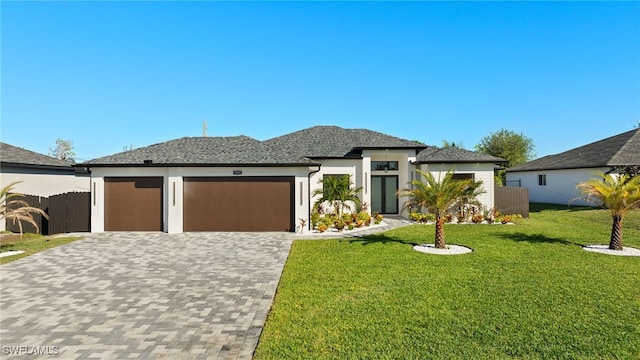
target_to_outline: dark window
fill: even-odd
[[[388,171],[386,170],[397,171],[398,169],[398,161],[372,161],[371,164],[371,170],[374,171]]]
[[[546,178],[546,174],[539,174],[538,177],[538,185],[541,186],[545,186],[547,185]]]
[[[474,181],[475,181],[475,178],[474,173],[454,173],[452,177],[452,179],[457,180],[466,180],[470,179]]]

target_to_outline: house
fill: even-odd
[[[441,149],[365,129],[346,129],[334,126],[315,126],[264,141],[259,141],[245,136],[227,137],[186,137],[96,159],[79,165],[91,171],[92,211],[92,231],[165,231],[171,233],[194,231],[307,231],[313,202],[312,195],[325,176],[349,174],[356,187],[362,187],[361,201],[370,204],[370,211],[400,215],[403,199],[396,199],[396,191],[415,178],[415,168],[436,172],[446,171],[453,167],[464,176],[484,181],[486,192],[480,200],[488,207],[493,206],[493,168],[501,159],[454,148]],[[308,220],[303,228],[301,219]]]
[[[77,173],[77,169],[67,162],[58,159],[4,143],[0,143],[0,186],[4,187],[14,182],[21,181],[14,186],[14,191],[19,193],[46,197],[57,194],[69,192],[89,192],[90,178],[88,173]],[[0,230],[5,230],[5,220],[0,222]]]
[[[528,187],[531,202],[551,203],[557,204],[594,205],[585,201],[576,189],[576,184],[595,177],[594,172],[615,173],[623,171],[629,167],[640,166],[640,129],[636,129],[557,154],[543,157],[511,168],[507,170],[507,185],[512,186]]]

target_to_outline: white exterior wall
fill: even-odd
[[[313,196],[313,192],[322,188],[322,181],[325,175],[350,175],[354,187],[363,187],[363,193],[364,191],[364,180],[362,168],[362,161],[359,159],[348,159],[344,160],[340,159],[328,159],[324,160],[315,160],[321,163],[320,171],[312,175],[310,180],[311,192],[311,207],[315,203],[319,196]]]
[[[294,221],[299,231],[299,219],[309,219],[308,180],[308,174],[317,168],[293,167],[267,167],[263,168],[251,167],[169,167],[165,168],[151,167],[147,168],[137,167],[133,168],[92,168],[91,189],[92,193],[91,204],[91,226],[92,232],[104,232],[104,177],[163,177],[163,215],[164,231],[170,233],[183,233],[183,177],[249,177],[272,176],[294,177],[294,194],[295,198]],[[233,170],[241,170],[243,175],[233,175]]]
[[[362,159],[332,159],[320,160],[321,164],[320,172],[313,174],[311,181],[311,192],[322,188],[320,181],[324,178],[324,175],[333,175],[346,174],[350,175],[355,187],[363,187],[360,196],[362,203],[371,204],[371,190],[370,188],[372,175],[398,175],[398,185],[400,188],[405,187],[411,179],[414,166],[410,163],[415,160],[415,150],[363,150]],[[398,171],[371,171],[371,161],[398,161]],[[399,208],[401,208],[403,202],[401,198],[399,201]],[[316,200],[312,199],[312,205]]]
[[[485,193],[481,194],[477,199],[482,205],[488,209],[492,208],[494,205],[494,200],[495,196],[494,191],[494,187],[495,183],[494,178],[494,165],[486,163],[462,163],[458,164],[423,164],[419,167],[423,172],[430,171],[436,179],[438,179],[444,176],[452,167],[455,173],[474,173],[474,181],[482,181]],[[424,180],[418,173],[419,180]]]
[[[518,186],[514,183],[520,181],[520,187],[529,188],[529,202],[547,203],[567,205],[594,206],[594,204],[586,202],[576,188],[578,183],[597,177],[594,172],[598,171],[602,172],[606,172],[610,170],[607,166],[602,168],[573,169],[559,170],[543,170],[535,171],[507,172],[507,181],[512,186]],[[538,184],[538,175],[546,175],[546,185],[542,186]]]
[[[411,162],[415,161],[416,157],[415,150],[370,150],[366,151],[363,151],[363,157],[369,161],[365,171],[369,172],[369,185],[371,181],[370,175],[398,175],[398,185],[399,189],[408,187],[412,177],[415,167]],[[371,171],[371,161],[398,161],[398,171]],[[406,198],[398,198],[398,208],[402,216],[407,216],[407,212],[402,210]],[[369,192],[367,203],[371,204],[371,195]]]
[[[47,197],[63,193],[72,192],[85,192],[89,191],[90,176],[76,176],[72,174],[66,175],[34,173],[30,174],[26,173],[0,173],[0,186],[4,187],[13,182],[22,181],[14,186],[15,191],[27,195],[34,195]]]

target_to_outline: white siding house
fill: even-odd
[[[609,173],[623,172],[627,169],[640,167],[640,129],[636,129],[554,155],[544,157],[507,169],[507,185],[528,188],[529,192],[530,202],[548,203],[568,205],[594,205],[585,201],[583,197],[576,189],[577,184],[592,178],[597,177],[596,172]]]

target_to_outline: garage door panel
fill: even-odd
[[[270,177],[266,178],[184,178],[184,231],[291,231],[293,227],[293,178]]]
[[[128,177],[124,178],[105,178],[105,231],[163,231],[162,216],[162,193],[163,179],[160,177]]]

